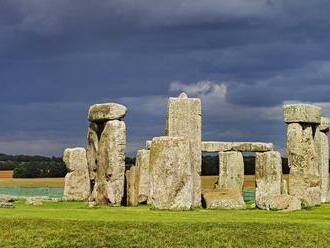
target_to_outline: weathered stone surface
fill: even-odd
[[[91,106],[89,110],[88,116],[88,120],[92,122],[105,122],[111,120],[118,120],[123,119],[127,112],[127,107],[123,105],[116,103],[104,103],[102,104],[96,104]]]
[[[271,151],[273,152],[257,153],[256,156],[255,168],[256,182],[257,187],[256,190],[256,203],[258,207],[258,201],[261,197],[269,195],[281,195],[282,173],[282,161],[280,153],[275,151]]]
[[[280,195],[265,195],[259,198],[257,206],[258,208],[266,210],[279,210],[292,211],[301,210],[301,201],[296,197],[289,195],[284,195],[278,194]]]
[[[151,140],[147,140],[146,143],[146,149],[149,150],[150,150],[152,142]]]
[[[320,131],[327,132],[329,131],[329,118],[323,117],[321,117],[320,130]]]
[[[273,149],[273,144],[269,143],[255,142],[224,142],[208,141],[204,141],[206,142],[202,142],[202,146],[201,148],[203,152],[220,152],[231,151],[250,152],[261,152],[272,151]]]
[[[132,166],[128,171],[127,169],[126,174],[127,198],[127,205],[130,206],[138,206],[139,202],[138,200],[139,184],[139,169],[137,166]]]
[[[186,94],[180,94],[179,98],[169,98],[168,103],[166,125],[165,131],[165,135],[172,137],[183,137],[187,138],[190,143],[191,154],[191,158],[193,181],[193,207],[201,207],[201,181],[200,177],[201,173],[201,156],[201,102],[199,98],[188,98]]]
[[[318,164],[318,155],[317,155],[313,132],[313,126],[309,124],[290,123],[288,126],[288,140],[287,145],[288,157],[288,161],[290,169],[289,182],[289,194],[298,197],[302,202],[303,206],[314,206],[320,204],[320,178]]]
[[[139,170],[139,180],[138,199],[139,203],[144,203],[148,202],[149,197],[150,193],[150,170],[149,163],[150,151],[148,150],[142,149],[144,150],[139,150],[137,151],[136,160],[136,166]]]
[[[283,106],[284,120],[287,123],[311,123],[320,124],[321,120],[322,111],[321,107],[313,105],[307,104],[289,104]]]
[[[36,206],[39,205],[43,205],[43,201],[44,199],[40,197],[28,197],[27,199],[26,197],[25,204],[28,205],[32,205]]]
[[[14,208],[14,206],[12,202],[0,202],[0,208]]]
[[[256,182],[257,186],[256,191],[256,206],[261,209],[270,210],[283,210],[292,211],[301,209],[301,201],[296,197],[285,194],[282,195],[282,192],[286,193],[286,181],[282,177],[282,163],[281,156],[279,152],[271,151],[273,152],[257,153],[256,158]]]
[[[219,164],[220,168],[219,179],[218,183],[217,188],[222,189],[228,189],[233,191],[242,194],[244,179],[244,164],[243,157],[242,153],[233,151],[229,152],[219,152]]]
[[[95,184],[97,167],[97,163],[98,143],[98,136],[97,132],[98,126],[94,123],[90,123],[90,125],[88,129],[87,140],[87,145],[86,152],[88,168],[90,181],[91,189],[92,192]]]
[[[203,193],[204,206],[208,209],[245,209],[246,205],[241,194],[239,192],[226,189],[215,189],[217,190],[207,191]]]
[[[244,175],[244,165],[242,153],[233,151],[228,152],[219,152],[219,164],[220,170],[219,179],[215,190],[203,192],[203,197],[206,208],[229,209],[242,209],[246,207],[243,197],[242,193],[243,189]]]
[[[192,208],[193,190],[193,184],[191,158],[189,142],[188,140],[182,137],[157,137],[152,139],[152,144],[150,152],[150,201],[153,208],[158,209],[181,210],[187,210]]]
[[[65,177],[64,198],[68,200],[85,200],[89,197],[90,193],[90,184],[88,168],[87,162],[86,151],[84,148],[71,148],[73,149],[68,148],[64,152],[63,160],[65,163],[68,170],[69,171]]]
[[[320,178],[321,198],[321,202],[328,202],[329,182],[329,141],[328,137],[327,132],[319,132],[319,136],[317,144],[318,149],[317,149],[319,157],[319,168]]]
[[[0,202],[4,202],[7,203],[11,202],[15,202],[15,201],[14,197],[7,195],[0,195]]]
[[[98,204],[108,204],[116,206],[121,205],[124,191],[125,156],[126,142],[126,127],[124,121],[114,120],[106,123],[99,142],[96,180],[93,192],[90,201],[94,201]]]
[[[286,194],[287,196],[288,192],[288,187],[287,180],[282,177],[281,188],[281,194]]]

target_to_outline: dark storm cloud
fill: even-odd
[[[281,104],[286,101],[330,102],[330,51],[329,47],[330,41],[330,2],[325,0],[310,1],[260,0],[207,0],[203,1],[183,0],[154,1],[150,0],[135,1],[131,0],[92,1],[84,0],[0,0],[0,113],[1,117],[0,152],[59,154],[65,146],[84,145],[88,105],[96,102],[117,101],[127,104],[130,110],[127,117],[130,151],[143,144],[145,139],[162,134],[167,96],[177,94],[180,89],[169,91],[171,81],[181,81],[185,90],[193,87],[204,100],[204,135],[205,139],[238,140],[259,140],[274,141],[279,147],[284,145],[284,126],[279,116]],[[202,86],[194,83],[208,79],[214,86],[224,84],[226,91],[217,102],[219,89],[215,88],[213,93],[202,93],[194,88]],[[267,111],[276,113],[277,119],[268,118]],[[34,145],[27,148],[29,142]]]

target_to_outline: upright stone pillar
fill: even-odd
[[[328,137],[329,127],[329,119],[324,117],[321,118],[321,123],[319,129],[319,141],[318,145],[319,159],[319,165],[320,177],[321,183],[320,181],[321,191],[321,203],[330,202],[329,195],[329,141]]]
[[[133,166],[128,170],[126,172],[126,177],[127,197],[127,206],[138,206],[139,202],[138,200],[139,184],[139,168],[135,166]]]
[[[98,131],[99,127],[96,123],[90,123],[90,125],[88,129],[87,140],[87,144],[86,151],[88,167],[89,172],[89,176],[91,188],[91,192],[93,191],[95,183],[96,178],[97,164],[98,143],[99,143]]]
[[[88,132],[88,143],[87,148],[89,172],[93,181],[94,179],[94,185],[90,199],[91,204],[109,204],[115,206],[121,205],[122,200],[124,193],[124,185],[126,137],[126,127],[123,119],[127,112],[127,108],[125,106],[115,103],[107,103],[103,104],[97,104],[90,107],[89,111],[88,118],[91,123]]]
[[[157,209],[180,210],[188,210],[192,208],[192,203],[193,183],[191,163],[190,158],[191,158],[189,142],[188,140],[182,137],[166,137],[159,137],[153,138],[150,153],[150,181],[151,191],[150,200],[153,208]]]
[[[138,202],[141,203],[145,203],[149,202],[150,188],[150,170],[149,163],[150,151],[148,150],[143,149],[137,151],[136,160],[136,167],[138,168],[139,172],[139,177],[138,198]]]
[[[217,186],[217,189],[203,194],[203,198],[205,203],[205,207],[209,209],[244,209],[246,206],[243,197],[244,170],[244,165],[243,156],[241,152],[231,151],[226,152],[219,152],[219,178]]]
[[[65,177],[64,198],[68,200],[87,200],[90,194],[90,184],[88,170],[86,155],[86,152],[84,148],[73,148],[71,149],[69,148],[64,151],[63,160],[65,162],[68,172]]]
[[[320,205],[321,199],[319,165],[319,157],[317,151],[318,136],[318,131],[321,119],[321,108],[317,106],[306,104],[293,104],[289,105],[285,105],[283,109],[285,122],[288,124],[287,139],[287,145],[288,161],[290,169],[289,182],[289,194],[298,197],[302,202],[303,206],[311,206]]]
[[[200,179],[201,171],[201,103],[200,99],[196,98],[188,98],[185,93],[181,93],[178,98],[169,98],[168,104],[166,125],[165,132],[165,136],[176,137],[185,137],[189,141],[190,145],[190,155],[192,168],[193,180],[193,207],[201,207],[201,177]]]
[[[271,152],[259,153],[256,154],[256,186],[257,184],[256,193],[256,206],[261,209],[272,210],[288,210],[292,211],[301,209],[301,202],[298,198],[282,193],[285,191],[286,185],[283,180],[282,175],[282,161],[280,153],[273,151],[269,151]]]

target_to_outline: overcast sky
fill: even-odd
[[[203,108],[203,140],[236,141],[258,141],[273,142],[278,150],[285,152],[285,125],[282,120],[281,105],[285,102],[311,102],[323,106],[325,115],[330,115],[330,1],[326,0],[177,0],[156,1],[150,0],[0,0],[0,153],[21,154],[61,155],[65,147],[86,146],[87,113],[89,104],[105,102],[117,102],[127,105],[129,111],[126,120],[128,132],[128,150],[131,155],[136,148],[143,147],[146,139],[163,134],[167,98],[185,91],[189,96],[202,98]]]

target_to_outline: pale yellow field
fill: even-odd
[[[64,178],[47,178],[25,179],[3,178],[0,178],[0,186],[31,186],[40,187],[44,186],[57,187],[64,187]],[[218,176],[202,176],[202,189],[213,189],[214,185],[217,181],[218,180]],[[254,189],[255,187],[255,176],[253,175],[247,175],[245,176],[244,185],[244,189]],[[286,180],[288,175],[284,175],[284,177]]]
[[[213,189],[215,184],[218,180],[218,176],[202,176],[202,189]],[[255,180],[255,176],[253,175],[245,175],[244,178],[244,189],[254,189],[256,186]],[[284,175],[284,179],[288,180],[288,175]]]
[[[43,178],[23,179],[5,178],[1,178],[0,181],[0,186],[24,186],[39,187],[43,187],[47,186],[52,187],[63,187],[64,185],[64,178]]]

